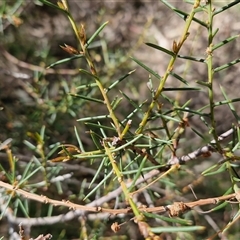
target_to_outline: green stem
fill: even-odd
[[[195,0],[195,2],[190,14],[189,15],[186,21],[185,27],[182,35],[178,43],[174,42],[173,45],[173,50],[175,54],[176,55],[172,56],[169,63],[166,71],[164,75],[159,79],[160,81],[159,85],[151,102],[148,109],[139,125],[139,127],[136,131],[137,134],[143,133],[142,132],[150,116],[153,109],[157,102],[157,100],[162,92],[168,77],[170,74],[174,66],[174,64],[177,58],[177,56],[183,44],[187,38],[189,34],[188,31],[189,29],[195,13],[196,8],[200,5],[200,0]]]
[[[207,53],[208,55],[206,61],[208,69],[208,85],[209,101],[210,111],[211,123],[211,127],[210,132],[213,136],[216,142],[217,149],[220,151],[221,149],[221,147],[218,140],[218,136],[216,132],[216,126],[214,110],[215,105],[214,102],[213,80],[214,75],[213,64],[213,36],[213,10],[212,1],[210,0],[209,1],[207,5],[208,13],[208,44]]]
[[[92,59],[89,53],[87,48],[85,31],[83,26],[80,27],[80,30],[78,30],[78,29],[75,22],[72,17],[72,16],[68,11],[68,17],[69,19],[75,34],[79,42],[84,55],[87,62],[91,71],[92,75],[94,75],[96,83],[102,95],[110,116],[115,126],[118,136],[121,136],[120,124],[111,106],[111,104],[106,92],[98,76],[97,71],[94,64]]]
[[[124,194],[127,202],[129,202],[130,205],[132,210],[133,210],[134,215],[136,216],[138,221],[142,221],[143,220],[143,216],[142,214],[137,207],[132,198],[131,194],[130,194],[128,189],[126,185],[123,180],[123,175],[120,171],[116,162],[114,158],[114,153],[112,153],[108,146],[106,142],[104,142],[104,146],[106,154],[107,154],[112,165],[113,170],[116,175],[118,180],[120,184]]]

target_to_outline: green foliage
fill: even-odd
[[[145,47],[167,57],[165,70],[159,73],[145,61],[132,56],[131,70],[124,68],[118,72],[118,68],[129,57],[122,54],[119,62],[110,61],[111,49],[106,46],[102,34],[108,23],[104,22],[93,33],[89,32],[90,26],[78,25],[67,2],[63,0],[56,4],[46,0],[40,0],[39,2],[66,16],[75,36],[74,47],[68,44],[62,39],[61,48],[71,56],[55,60],[49,55],[47,68],[35,69],[35,81],[23,84],[24,88],[37,103],[37,107],[33,106],[32,114],[27,115],[32,127],[24,129],[24,142],[14,138],[19,135],[11,136],[15,141],[24,143],[33,156],[27,160],[16,157],[9,145],[10,141],[2,142],[0,150],[6,150],[7,158],[7,166],[0,165],[1,174],[4,179],[0,186],[8,191],[1,191],[1,218],[14,216],[16,225],[19,217],[28,226],[52,225],[56,223],[57,229],[47,229],[56,239],[76,238],[83,239],[106,239],[117,235],[119,239],[130,239],[131,231],[145,239],[162,239],[166,236],[172,239],[201,239],[230,234],[236,238],[240,236],[233,224],[239,221],[239,204],[234,212],[230,212],[228,200],[234,200],[239,203],[239,194],[238,156],[240,137],[238,125],[233,125],[222,134],[218,133],[218,122],[216,112],[220,106],[227,106],[234,118],[235,122],[239,123],[238,111],[233,103],[239,103],[239,98],[234,97],[221,85],[221,100],[216,97],[217,74],[227,70],[239,62],[239,58],[219,66],[215,65],[215,57],[221,49],[238,39],[239,35],[227,36],[223,41],[217,38],[219,29],[215,29],[214,22],[216,16],[238,6],[237,1],[218,7],[211,2],[189,1],[190,7],[188,11],[184,11],[164,0],[159,4],[164,4],[179,17],[185,21],[178,41],[173,39],[170,50],[155,43],[147,42]],[[207,38],[200,57],[192,54],[182,54],[191,36],[191,29],[195,24],[206,32]],[[53,93],[45,78],[46,73],[56,74],[62,65],[67,66],[73,65],[76,69],[71,82],[66,80],[67,71],[53,87]],[[194,81],[186,73],[177,70],[182,61],[188,63],[191,69],[192,64],[205,65],[206,79]],[[144,83],[148,99],[144,99],[139,95],[137,70],[133,67],[134,63],[148,73],[148,79],[141,79]],[[191,106],[192,94],[204,93],[206,102],[197,106]],[[103,51],[103,66],[99,68],[96,54],[99,41]],[[226,211],[232,217],[226,220],[216,220],[217,228],[210,224],[216,214],[221,217]],[[206,223],[203,213],[205,204],[212,210],[205,213],[212,220]],[[79,217],[79,223],[69,224],[75,217]],[[130,230],[126,226],[129,222],[136,227]],[[201,200],[197,201],[192,197],[196,193]],[[185,98],[178,97],[185,93],[190,94]],[[201,164],[196,160],[208,158]],[[3,12],[10,12],[5,4]],[[188,193],[188,189],[193,189],[193,195]],[[196,40],[192,45],[197,45],[201,42]],[[198,125],[204,125],[204,132]],[[38,217],[46,220],[40,223]],[[7,209],[14,209],[12,214]],[[70,129],[69,135],[64,134]]]

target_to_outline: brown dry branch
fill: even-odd
[[[0,150],[7,149],[8,147],[7,148],[8,144],[10,144],[12,142],[12,138],[9,138],[4,141],[5,142],[0,143]]]
[[[45,225],[49,225],[61,222],[66,222],[71,220],[82,215],[87,211],[86,207],[94,211],[92,212],[97,212],[97,206],[100,206],[105,203],[113,199],[114,199],[122,193],[122,188],[120,187],[115,190],[100,198],[93,201],[92,202],[81,207],[81,209],[77,208],[73,211],[70,211],[66,214],[61,214],[57,216],[49,217],[33,218],[29,219],[23,218],[18,218],[12,215],[12,211],[7,209],[6,214],[7,219],[11,223],[18,224],[22,223],[25,225],[31,224],[33,226]],[[159,170],[152,170],[146,174],[138,179],[135,184],[137,185],[142,183],[149,179],[151,179],[155,176],[159,174]],[[15,189],[16,192],[20,191],[24,197],[28,196],[28,198],[34,200],[43,202],[44,198],[43,195],[41,198],[38,194],[29,193],[23,190],[19,189]],[[11,185],[0,181],[0,187],[3,187],[12,191],[14,190]],[[73,210],[73,205],[68,202],[57,201],[58,206],[63,204]],[[123,213],[131,212],[131,209],[124,209]],[[45,200],[48,199],[48,203],[52,202],[50,198],[45,198]],[[131,182],[126,184],[128,188],[131,184]],[[1,206],[3,207],[3,202],[1,202]],[[31,195],[34,198],[30,198]],[[122,212],[120,210],[118,214]],[[99,207],[98,210],[99,213]]]
[[[93,175],[93,177],[96,173],[96,170],[95,170],[91,168],[87,167],[77,164],[70,163],[72,164],[70,164],[63,162],[62,161],[61,165],[63,168],[69,171],[78,171],[79,174],[83,173],[86,174]],[[20,154],[14,154],[14,155],[19,161],[24,162],[28,162],[32,160],[33,159],[29,156],[24,155]],[[7,161],[7,159],[8,155],[6,153],[0,152],[0,157],[2,162]],[[51,166],[53,166],[55,164],[53,163],[47,163]],[[41,158],[40,160],[42,160]]]
[[[51,234],[44,235],[42,234],[38,236],[39,237],[32,239],[34,238],[30,238],[25,235],[24,226],[23,228],[22,223],[20,223],[19,226],[19,234],[20,240],[28,240],[26,239],[33,240],[49,240],[53,237],[52,236]]]
[[[40,235],[36,238],[35,239],[31,238],[30,240],[49,240],[53,237],[52,236],[51,234],[43,235],[42,234]]]
[[[50,74],[71,75],[75,75],[79,74],[79,70],[77,69],[53,69],[51,68],[47,69],[43,67],[27,63],[18,59],[5,50],[2,46],[0,46],[0,50],[5,58],[9,61],[18,66],[22,68],[31,70],[32,71],[38,71],[44,73],[45,75]],[[14,73],[9,73],[9,74],[14,76]]]
[[[143,212],[148,212],[161,213],[168,212],[171,217],[175,217],[180,215],[187,211],[199,206],[216,204],[222,201],[228,201],[239,198],[239,192],[227,195],[213,198],[203,199],[197,201],[185,203],[183,202],[174,202],[173,204],[165,206],[153,207],[148,208],[146,207],[139,207],[139,210]],[[19,189],[16,189],[15,191],[30,199],[33,199],[42,202],[52,204],[54,203],[60,205],[67,206],[72,209],[72,208],[81,209],[74,211],[69,211],[73,213],[78,211],[78,215],[85,213],[81,210],[96,212],[105,212],[113,215],[117,215],[120,213],[127,214],[133,212],[129,209],[119,209],[115,210],[98,207],[91,207],[74,204],[68,201],[66,202],[57,201],[44,197],[40,197],[35,194],[29,193]],[[13,223],[19,222],[28,226],[39,225],[43,224],[45,225],[54,223],[54,218],[56,221],[56,217],[32,218],[27,219],[21,218],[17,218],[13,216],[11,211],[8,211],[8,220]],[[149,231],[148,231],[148,225],[145,226],[143,221],[137,223],[141,225],[141,231],[143,231],[144,235],[148,236]],[[51,235],[49,234],[45,236],[41,235],[36,239],[50,239]],[[58,221],[63,221],[64,215],[57,216]],[[8,190],[13,190],[12,186],[7,184],[12,188]],[[0,186],[1,186],[3,182],[0,182]],[[4,185],[5,189],[8,186]],[[65,216],[69,214],[68,212]],[[117,230],[114,228],[115,232]]]
[[[11,185],[7,183],[0,181],[0,186],[13,192],[23,196],[25,198],[37,201],[43,203],[47,204],[51,204],[55,206],[63,206],[67,207],[71,210],[80,210],[79,215],[81,215],[85,212],[97,212],[108,213],[113,215],[124,214],[128,214],[133,212],[130,208],[118,209],[113,209],[103,208],[96,205],[95,200],[91,204],[83,205],[75,204],[69,201],[62,200],[62,201],[55,200],[42,195],[40,196],[36,194],[25,191],[24,190],[15,188]],[[171,205],[155,207],[149,207],[144,206],[139,208],[140,211],[145,212],[149,212],[160,213],[169,212],[169,216],[178,216],[185,212],[194,208],[194,207],[206,205],[216,204],[222,201],[229,201],[234,199],[238,202],[240,192],[236,193],[230,194],[218,197],[203,199],[196,201],[186,203],[180,202],[175,202]],[[28,219],[24,221],[22,218],[18,218],[19,223],[25,222],[32,225],[41,225],[40,222],[37,218],[32,220]],[[52,219],[55,217],[48,217],[46,218],[40,218],[43,220]],[[98,200],[102,200],[101,201],[107,197],[107,195]],[[45,225],[48,221],[43,221]],[[12,221],[14,218],[12,215]],[[95,205],[94,207],[91,205]],[[113,191],[114,192],[117,190]]]
[[[25,240],[25,234],[24,229],[21,223],[19,225],[19,235],[21,239],[19,240]]]
[[[197,159],[198,157],[203,156],[209,155],[209,153],[216,152],[215,147],[214,149],[214,144],[216,144],[216,140],[212,140],[209,144],[202,147],[186,155],[182,156],[179,158],[178,158],[175,156],[174,156],[169,160],[168,164],[170,165],[179,164],[183,164],[191,160]],[[233,133],[234,129],[229,129],[218,137],[218,142],[220,142],[227,138],[228,137]]]

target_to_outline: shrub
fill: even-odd
[[[219,62],[226,52],[225,47],[237,41],[239,36],[230,34],[223,39],[218,39],[218,32],[222,27],[215,29],[214,21],[220,15],[232,8],[237,8],[238,0],[222,6],[215,6],[212,2],[188,1],[189,5],[184,12],[167,1],[160,1],[185,22],[179,38],[172,41],[170,50],[156,43],[148,42],[144,51],[154,51],[164,56],[165,61],[161,67],[161,73],[137,57],[131,56],[132,61],[142,68],[148,75],[146,80],[136,73],[140,69],[127,69],[129,55],[124,51],[115,52],[107,46],[103,33],[109,22],[105,22],[90,36],[90,26],[81,24],[76,21],[67,2],[63,0],[55,4],[45,0],[40,0],[41,3],[66,16],[75,36],[75,42],[67,43],[66,39],[61,39],[61,49],[71,56],[59,59],[51,57],[52,63],[46,56],[47,67],[27,65],[36,72],[41,72],[31,84],[22,83],[23,88],[34,100],[37,104],[31,105],[29,98],[24,97],[31,112],[28,116],[32,129],[22,128],[26,138],[23,142],[34,154],[32,158],[15,156],[10,146],[12,139],[9,138],[1,143],[1,150],[5,150],[8,162],[1,165],[1,218],[5,217],[10,227],[20,225],[19,235],[22,239],[42,233],[37,239],[66,239],[74,238],[85,239],[105,239],[109,236],[118,239],[201,239],[218,237],[222,239],[238,238],[238,230],[234,225],[238,220],[239,210],[237,205],[233,207],[233,202],[239,203],[238,170],[239,128],[237,124],[239,120],[237,104],[239,100],[218,83],[220,77],[224,82],[224,71],[231,71],[232,67],[239,62],[239,58],[223,63]],[[64,74],[59,83],[54,83],[51,88],[47,86],[46,74]],[[194,74],[199,67],[205,71],[205,80]],[[228,116],[221,106],[226,106],[233,117],[225,118]],[[69,84],[66,79],[68,74],[76,75]],[[75,66],[72,70],[60,69],[59,66]],[[145,96],[141,96],[141,89],[138,85],[144,86]],[[204,34],[196,37],[199,27]],[[219,127],[222,122],[232,119],[229,123]],[[4,51],[5,57],[10,58],[10,54]],[[11,137],[17,142],[16,135]],[[200,54],[195,56],[195,50]],[[149,53],[144,57],[151,57]],[[185,72],[184,65],[188,66]]]

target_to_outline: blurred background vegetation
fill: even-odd
[[[88,75],[80,74],[78,69],[87,67],[84,61],[78,59],[47,68],[51,63],[70,57],[60,46],[67,44],[76,48],[76,40],[67,18],[60,12],[37,1],[15,0],[1,0],[0,5],[0,37],[0,142],[12,138],[11,149],[23,169],[18,172],[19,176],[33,156],[49,160],[56,157],[56,147],[63,143],[77,145],[76,130],[80,136],[85,150],[92,150],[94,146],[90,133],[91,127],[78,119],[109,114],[105,108],[94,102],[85,101],[84,96],[102,100],[100,93],[93,87],[81,89],[81,85],[88,85],[92,81]],[[171,50],[173,40],[178,40],[185,22],[160,1],[76,1],[70,0],[69,5],[73,16],[77,23],[83,23],[89,36],[104,22],[110,21],[91,46],[90,52],[96,64],[100,78],[105,86],[109,86],[122,76],[135,69],[136,71],[109,92],[110,99],[122,97],[121,107],[117,109],[117,116],[121,121],[134,110],[134,106],[121,93],[125,94],[137,105],[151,100],[151,94],[147,86],[149,73],[138,66],[130,57],[134,56],[159,74],[163,74],[169,60],[167,55],[145,45],[145,42],[150,42]],[[91,166],[88,161],[63,163],[61,169],[56,170],[62,174],[71,172],[74,176],[63,187],[63,191],[56,196],[56,186],[50,186],[46,189],[38,189],[38,193],[62,199],[70,199],[83,205],[82,199],[76,197],[80,191],[77,187],[83,181],[90,182],[100,163],[95,161]],[[239,66],[235,65],[216,74],[214,83],[215,101],[224,100],[220,87],[224,88],[230,99],[239,97]],[[221,41],[240,32],[240,4],[215,17],[214,28],[220,28],[215,41]],[[194,23],[191,27],[191,33],[181,52],[184,55],[206,57],[207,33],[199,24]],[[183,188],[194,181],[198,175],[209,166],[208,159],[196,165],[192,163],[176,176],[171,176],[171,181],[176,184],[169,189],[181,197]],[[196,80],[205,81],[207,77],[206,65],[186,60],[179,60],[174,70],[188,80],[192,87],[197,87]],[[204,198],[223,195],[227,184],[222,178],[218,179],[214,175],[200,181],[194,189],[198,198]],[[54,229],[50,226],[32,228],[35,238],[38,234],[50,232],[57,239],[79,239],[79,224],[74,222],[58,224]],[[173,99],[181,106],[190,99],[189,109],[199,109],[208,103],[207,91],[178,92],[165,92],[166,96]],[[214,56],[214,68],[239,58],[240,45],[238,39],[222,47]],[[216,107],[216,123],[218,135],[238,122],[227,105]],[[110,226],[111,220],[107,219],[102,221],[89,221],[87,227],[93,239],[114,239]],[[188,130],[182,141],[179,154],[186,154],[206,144],[193,131]],[[219,229],[223,228],[231,217],[231,205],[211,215],[212,220],[217,222]],[[190,126],[204,135],[205,139],[212,139],[207,127],[198,116],[193,116],[189,121]],[[126,230],[120,231],[117,239],[141,239],[137,229],[131,221]],[[36,213],[37,202],[29,208],[29,216],[42,216],[48,211],[40,205]],[[192,235],[190,239],[202,239],[215,232],[210,226],[205,231]],[[191,9],[191,5],[181,1],[171,2],[175,7],[187,12]],[[226,239],[239,239],[239,225],[232,229]],[[9,169],[7,152],[0,151],[1,165]],[[0,236],[8,236],[6,220],[0,221]],[[179,83],[171,76],[165,87],[179,87]],[[134,130],[138,127],[140,116],[136,116],[131,125]],[[200,225],[205,225],[205,217],[199,216],[194,219]],[[164,198],[156,201],[157,206],[173,200]],[[184,193],[184,199],[194,200],[192,192]],[[52,215],[67,212],[66,208],[54,210]],[[167,100],[163,98],[164,109],[173,107]],[[226,4],[228,1],[216,1],[216,7]],[[233,104],[239,112],[240,106],[238,102]],[[79,171],[79,165],[87,168]],[[175,239],[173,235],[163,239]],[[186,171],[194,171],[187,176]],[[153,80],[154,87],[158,84]],[[36,177],[32,182],[38,182]]]

